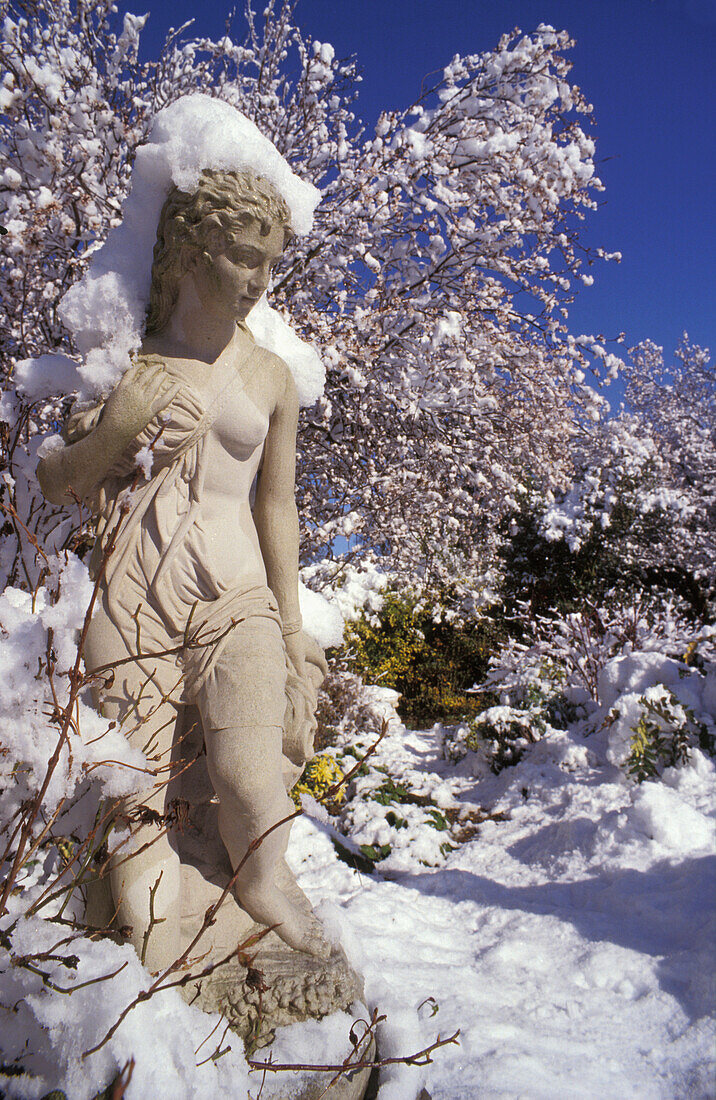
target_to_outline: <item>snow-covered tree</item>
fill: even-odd
[[[512,565],[518,565],[516,555],[529,553],[530,561],[525,563],[537,588],[541,580],[553,601],[560,590],[558,573],[569,574],[573,597],[580,577],[591,577],[591,596],[599,597],[609,588],[658,590],[660,599],[671,590],[678,594],[696,617],[711,617],[716,581],[716,384],[708,351],[690,343],[686,336],[676,353],[676,364],[667,370],[661,349],[648,340],[634,348],[623,368],[629,410],[601,421],[572,445],[573,479],[568,488],[524,509],[520,520],[523,546],[513,546]]]
[[[675,363],[666,368],[662,349],[647,340],[633,349],[625,370],[627,402],[656,443],[664,470],[658,482],[640,502],[641,511],[662,516],[661,537],[651,549],[663,569],[683,569],[694,577],[707,597],[716,597],[716,371],[708,350],[692,343],[686,334],[675,353]]]
[[[0,42],[2,64],[0,214],[4,233],[0,285],[3,371],[9,382],[18,359],[73,347],[57,316],[58,303],[119,216],[136,147],[145,138],[155,112],[189,90],[202,90],[235,104],[271,138],[295,169],[325,193],[313,233],[288,251],[273,297],[324,356],[329,372],[325,396],[304,418],[300,444],[300,498],[307,561],[332,553],[339,535],[351,539],[353,550],[403,574],[480,588],[495,519],[511,507],[527,481],[549,489],[569,479],[569,439],[598,417],[601,398],[584,382],[590,354],[608,374],[615,363],[592,338],[572,338],[564,325],[574,285],[593,280],[583,269],[597,257],[579,242],[580,223],[601,185],[593,170],[594,145],[580,124],[591,109],[569,80],[568,35],[541,25],[532,35],[505,35],[494,51],[454,60],[407,111],[384,113],[368,137],[352,115],[357,82],[355,62],[338,62],[330,46],[306,37],[294,23],[292,3],[269,3],[261,19],[248,9],[246,38],[189,39],[185,29],[170,36],[158,61],[138,62],[138,41],[146,17],[117,16],[109,0],[86,6],[74,0],[35,0],[8,6]],[[59,376],[50,403],[31,393],[6,413],[15,426],[7,438],[9,472],[16,480],[14,505],[35,530],[46,516],[21,468],[19,443],[60,416],[66,394]]]

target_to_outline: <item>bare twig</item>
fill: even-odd
[[[163,870],[161,870],[157,878],[149,892],[149,912],[150,918],[148,926],[144,933],[140,957],[141,964],[145,965],[146,953],[150,937],[155,927],[160,924],[166,922],[166,918],[161,918],[157,917],[154,910],[156,894],[163,876]]]
[[[334,1073],[341,1075],[363,1069],[383,1068],[389,1065],[400,1064],[416,1066],[429,1065],[433,1060],[431,1056],[436,1050],[449,1045],[459,1045],[460,1029],[444,1038],[439,1035],[434,1042],[419,1051],[412,1054],[373,1060],[363,1060],[347,1064],[275,1063],[269,1061],[263,1062],[251,1059],[246,1059],[251,1071],[272,1072],[299,1071]]]
[[[117,1077],[112,1084],[110,1100],[121,1100],[125,1093],[131,1081],[135,1064],[134,1058],[130,1058],[125,1064]]]

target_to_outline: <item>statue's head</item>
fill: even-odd
[[[280,239],[282,248],[293,235],[288,205],[269,181],[251,171],[240,172],[205,170],[201,175],[197,190],[190,194],[173,187],[161,211],[154,250],[150,294],[145,331],[147,335],[161,331],[169,320],[176,304],[182,279],[197,266],[210,269],[215,260],[248,235],[255,241],[265,238]]]

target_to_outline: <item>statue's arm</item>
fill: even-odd
[[[288,368],[281,363],[281,377],[278,388],[279,395],[270,422],[256,494],[253,514],[269,585],[276,598],[285,628],[300,622],[298,586],[299,525],[295,497],[295,470],[296,436],[299,408],[295,384]],[[286,642],[289,653],[299,670],[303,663],[300,634],[297,630],[287,635]]]
[[[132,441],[146,426],[174,397],[179,387],[168,379],[161,363],[142,361],[125,373],[107,400],[100,421],[89,434],[76,442],[52,452],[40,460],[37,470],[38,481],[45,497],[54,504],[66,504],[75,496],[85,499],[93,488],[101,482]]]

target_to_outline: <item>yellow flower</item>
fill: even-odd
[[[344,773],[333,756],[326,754],[319,754],[309,761],[299,781],[292,790],[291,795],[295,804],[300,807],[300,794],[309,794],[320,802],[326,795],[330,789],[344,777]],[[332,795],[331,801],[338,803],[345,801],[345,787],[339,787]]]

